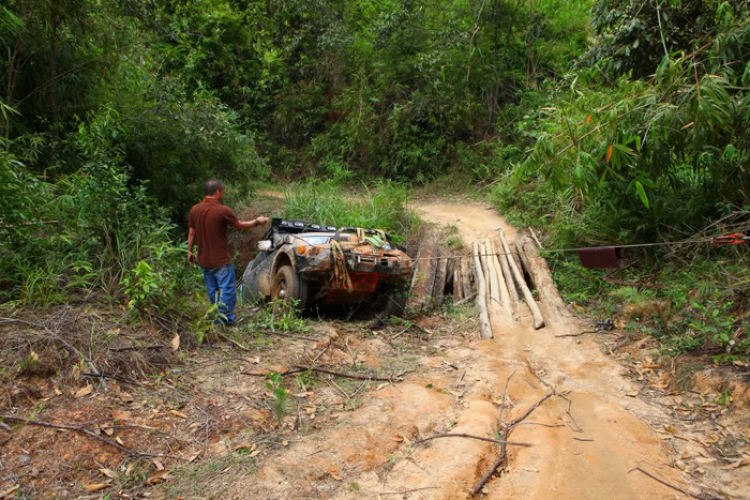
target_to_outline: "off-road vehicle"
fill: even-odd
[[[303,221],[274,218],[270,229],[258,244],[259,253],[248,265],[242,277],[242,296],[252,301],[271,300],[292,301],[301,309],[316,305],[356,304],[366,300],[381,303],[387,315],[402,315],[412,270],[412,261],[402,250],[398,249],[389,235],[381,230],[330,226]]]

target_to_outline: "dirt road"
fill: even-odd
[[[500,417],[505,424],[520,416],[552,390],[558,393],[545,401],[513,430],[509,440],[533,445],[529,447],[508,446],[508,461],[482,490],[486,498],[629,499],[685,498],[682,494],[633,469],[638,466],[670,483],[684,487],[680,473],[672,467],[663,442],[647,422],[658,422],[664,415],[632,396],[640,389],[621,375],[619,365],[602,353],[598,345],[585,337],[555,337],[580,331],[577,324],[546,307],[543,295],[540,304],[548,325],[535,332],[528,309],[520,310],[517,319],[489,340],[480,341],[476,325],[463,335],[446,335],[415,351],[416,372],[401,383],[385,385],[368,395],[358,410],[341,416],[338,422],[293,446],[277,460],[259,467],[257,488],[275,498],[376,498],[391,495],[415,499],[449,499],[470,498],[469,491],[499,455],[498,445],[465,438],[443,438],[416,445],[417,440],[444,433],[496,438],[501,434]],[[441,224],[457,224],[465,243],[491,235],[500,226],[512,241],[516,233],[501,217],[480,205],[424,203],[417,206],[425,220]],[[393,354],[387,344],[376,337],[360,347],[377,360]]]

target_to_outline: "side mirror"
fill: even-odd
[[[271,250],[272,246],[272,242],[269,240],[262,240],[264,241],[259,241],[257,245],[257,249],[262,252],[268,251]]]

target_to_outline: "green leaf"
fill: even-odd
[[[640,198],[642,202],[646,208],[650,208],[650,205],[649,200],[644,188],[643,184],[639,181],[635,181],[635,183],[636,189]]]

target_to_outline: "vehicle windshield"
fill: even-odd
[[[304,235],[300,238],[310,245],[318,245],[327,244],[331,240],[331,236],[321,235],[314,235],[304,236]]]

